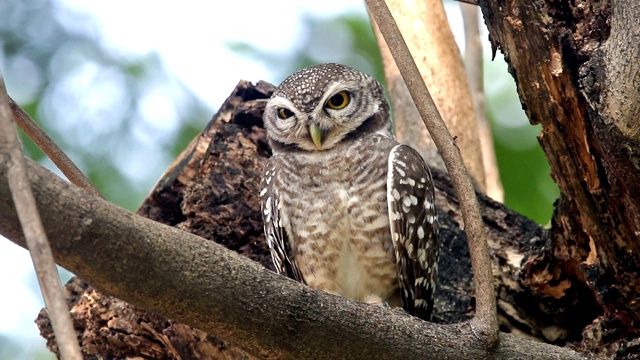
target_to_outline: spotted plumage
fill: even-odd
[[[416,151],[395,141],[387,103],[381,85],[371,77],[348,67],[336,64],[323,64],[299,70],[284,81],[268,101],[264,115],[264,122],[273,153],[264,170],[260,195],[266,236],[277,271],[305,284],[331,293],[374,304],[402,307],[413,315],[428,319],[432,310],[438,257],[437,224],[434,190],[429,169]]]

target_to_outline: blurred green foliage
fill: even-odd
[[[9,93],[45,130],[61,147],[108,199],[130,210],[135,210],[166,165],[183,149],[188,140],[194,137],[211,116],[212,112],[172,75],[168,73],[157,54],[134,56],[111,49],[101,42],[99,32],[90,16],[76,12],[50,0],[34,0],[29,2],[13,1],[0,1],[0,14],[4,14],[0,23],[0,62]],[[25,152],[31,159],[51,165],[39,148],[23,136]],[[155,114],[153,107],[161,102],[167,115],[161,124],[148,115]]]
[[[172,75],[168,73],[158,55],[134,56],[106,47],[91,18],[49,0],[15,1],[0,1],[0,14],[5,14],[0,22],[0,67],[6,79],[10,95],[32,116],[78,165],[108,199],[130,210],[135,210],[164,169],[209,120],[214,111],[206,106]],[[503,64],[487,66],[487,99],[507,205],[542,224],[549,221],[553,201],[558,195],[557,188],[550,178],[547,162],[535,139],[539,129],[528,124],[518,102],[513,83]],[[266,65],[280,80],[299,68],[321,62],[339,62],[371,74],[384,83],[384,76],[379,51],[367,17],[348,15],[331,18],[318,18],[311,14],[304,14],[305,29],[298,47],[291,53],[270,53],[259,50],[250,44],[229,43],[229,49]],[[32,142],[22,136],[26,153],[31,158],[53,168],[52,164]],[[8,352],[17,351],[10,338],[0,338],[0,359]],[[159,102],[166,106],[165,117],[159,122],[148,109]]]
[[[40,347],[25,347],[20,344],[15,342],[11,337],[2,335],[0,333],[0,359],[5,360],[22,360],[26,359],[35,360],[56,359],[54,355],[47,350],[44,346]]]
[[[501,178],[505,191],[505,204],[510,208],[529,217],[542,225],[548,224],[552,214],[552,204],[559,195],[559,190],[550,175],[550,168],[542,149],[538,146],[528,147],[523,149],[511,148],[503,141],[495,141],[495,149]],[[501,129],[502,134],[508,136],[508,133],[522,130],[518,129]]]
[[[559,196],[558,188],[551,178],[549,165],[536,137],[542,129],[539,125],[531,126],[521,106],[513,79],[507,72],[507,66],[499,55],[493,62],[485,56],[484,70],[485,74],[485,87],[488,117],[491,124],[497,161],[505,196],[504,203],[509,207],[543,225],[547,224],[551,217],[553,209],[553,203]]]

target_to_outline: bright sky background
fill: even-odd
[[[112,45],[114,52],[141,54],[151,51],[159,52],[167,67],[173,72],[207,103],[216,108],[223,102],[240,79],[275,81],[261,65],[248,59],[242,58],[228,51],[224,43],[245,42],[264,50],[288,53],[298,45],[305,29],[300,16],[304,12],[331,17],[346,12],[366,14],[363,2],[358,0],[303,1],[289,0],[265,1],[232,1],[208,2],[193,0],[183,1],[178,5],[174,2],[146,1],[101,1],[61,0],[67,5],[95,14],[106,43]],[[251,24],[260,25],[259,32]]]
[[[228,50],[226,44],[230,42],[245,42],[264,50],[289,52],[299,45],[300,34],[304,34],[305,28],[300,17],[302,13],[322,14],[331,17],[344,12],[365,14],[363,2],[359,0],[299,1],[292,0],[264,1],[183,1],[179,3],[146,0],[126,1],[120,0],[106,1],[59,0],[60,6],[71,7],[94,15],[96,26],[105,42],[113,52],[125,54],[143,54],[154,51],[159,53],[165,66],[215,110],[221,104],[240,79],[255,81],[264,80],[277,83],[282,79],[276,79],[260,64],[238,56]],[[28,253],[8,241],[0,239],[0,273],[11,275],[0,278],[0,286],[6,291],[10,289],[11,297],[3,296],[0,308],[0,334],[22,338],[31,343],[36,342],[44,348],[44,344],[33,321],[43,305]],[[462,40],[462,24],[457,4],[447,3],[449,18],[458,41]],[[252,25],[261,24],[258,38]],[[66,26],[86,26],[70,20]]]

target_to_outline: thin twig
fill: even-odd
[[[41,148],[44,152],[69,180],[73,184],[97,196],[102,197],[100,193],[87,178],[57,145],[39,126],[26,112],[9,97],[9,103],[15,120],[17,124],[30,138],[37,145]]]
[[[498,326],[496,310],[496,299],[491,264],[484,226],[480,213],[478,202],[472,184],[462,160],[459,150],[447,129],[423,81],[407,46],[388,8],[383,0],[366,0],[367,7],[373,16],[388,45],[421,116],[442,155],[459,199],[470,250],[470,254],[474,275],[476,299],[476,315],[472,321],[477,329],[487,337],[488,345],[494,345],[498,340]]]
[[[486,113],[484,90],[483,61],[482,45],[480,39],[480,33],[478,17],[479,13],[477,6],[461,3],[460,6],[463,18],[465,37],[465,64],[468,81],[475,105],[476,114],[478,122],[478,128],[484,168],[486,194],[495,200],[500,202],[504,202],[504,191],[501,182],[495,152],[491,128]]]
[[[8,162],[8,181],[16,211],[34,264],[47,310],[53,326],[61,356],[64,360],[73,359],[82,359],[74,328],[69,314],[69,310],[64,296],[50,246],[45,233],[26,172],[26,167],[14,123],[3,78],[0,75],[0,161]]]

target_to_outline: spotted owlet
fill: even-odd
[[[268,101],[264,114],[264,124],[273,153],[264,170],[260,195],[265,233],[277,271],[312,287],[360,301],[393,307],[402,307],[409,313],[428,320],[432,310],[438,258],[438,231],[434,189],[430,172],[420,155],[412,148],[395,141],[387,102],[382,87],[374,78],[346,66],[331,63],[308,67],[293,74],[283,81]]]

